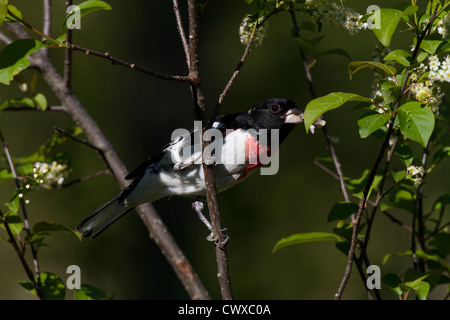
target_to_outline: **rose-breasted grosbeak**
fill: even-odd
[[[125,179],[133,179],[130,185],[108,202],[82,221],[76,228],[83,237],[93,238],[99,235],[102,231],[125,214],[141,204],[154,201],[167,196],[205,196],[205,187],[202,161],[206,161],[198,145],[193,144],[195,130],[191,130],[188,134],[178,136],[129,174]],[[291,100],[274,98],[263,100],[247,112],[222,115],[217,117],[212,127],[219,130],[220,136],[223,140],[221,148],[214,149],[212,156],[219,161],[213,162],[218,193],[241,181],[257,168],[262,166],[261,156],[263,152],[269,156],[275,152],[271,139],[273,130],[277,131],[280,145],[297,123],[303,122],[303,111]],[[258,136],[263,132],[262,128],[266,130],[266,142],[262,143]],[[194,151],[187,156],[183,153],[187,151]]]

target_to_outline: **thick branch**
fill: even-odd
[[[75,123],[82,129],[89,142],[97,148],[102,150],[108,166],[121,188],[125,188],[128,184],[124,178],[128,173],[126,168],[98,126],[81,104],[75,95],[65,87],[63,79],[49,59],[43,51],[39,51],[29,57],[31,62],[40,69],[45,80],[63,105],[67,108],[67,112]],[[150,237],[152,237],[159,247],[161,251],[169,262],[192,299],[209,299],[209,296],[203,285],[191,266],[188,260],[178,246],[151,204],[144,204],[137,208],[138,213],[150,232]],[[17,24],[8,24],[8,26],[13,33],[19,35],[27,36],[26,32]]]

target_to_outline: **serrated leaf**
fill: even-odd
[[[23,70],[27,68],[30,64],[28,56],[43,47],[43,45],[41,41],[30,39],[21,39],[15,41],[4,47],[0,54],[0,82],[9,85],[10,81],[18,74]]]
[[[308,132],[310,127],[314,121],[318,119],[322,114],[330,110],[335,109],[347,102],[354,101],[370,102],[370,99],[353,93],[334,92],[325,96],[314,99],[309,102],[305,109],[304,118],[306,132]]]
[[[79,10],[80,17],[84,16],[90,13],[102,10],[111,10],[111,6],[105,2],[101,1],[93,0],[88,0],[79,4],[77,9],[75,9],[68,13],[63,23],[63,31],[67,31],[68,27],[67,25],[67,21],[75,12],[75,10]]]
[[[369,136],[369,135],[383,126],[387,123],[390,117],[390,115],[386,113],[368,113],[358,120],[357,122],[359,126],[359,133],[361,138],[365,138]]]
[[[390,75],[395,75],[396,71],[397,72],[395,67],[379,62],[373,61],[352,61],[354,62],[350,62],[348,67],[350,79],[351,79],[353,75],[357,72],[362,69],[367,68],[375,67],[380,69],[386,73]]]
[[[433,112],[427,107],[421,107],[421,102],[408,102],[398,108],[398,114],[401,132],[410,139],[420,143],[424,148],[428,143],[428,141],[432,133],[434,128],[435,120]]]
[[[310,233],[301,233],[292,235],[286,238],[284,238],[277,242],[273,249],[273,253],[281,248],[297,244],[312,242],[327,241],[339,241],[342,239],[338,236],[330,233],[320,232],[312,232]]]
[[[404,14],[403,12],[395,9],[385,8],[381,8],[379,14],[380,22],[379,20],[380,28],[373,28],[374,34],[382,44],[385,47],[389,47],[391,39],[401,19]]]
[[[351,216],[352,214],[356,214],[358,211],[359,207],[357,204],[348,202],[339,202],[335,204],[334,204],[330,211],[328,215],[328,222],[339,220],[344,220]]]

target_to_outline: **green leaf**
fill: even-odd
[[[295,38],[296,41],[299,48],[300,49],[305,52],[309,52],[313,50],[317,45],[325,36],[319,36],[319,37],[311,39],[299,38]]]
[[[403,12],[403,14],[407,16],[411,16],[415,14],[418,11],[419,7],[415,5],[409,5]]]
[[[78,5],[78,6],[80,17],[84,16],[90,13],[102,10],[111,10],[111,6],[108,4],[102,1],[93,0],[89,0],[84,2]],[[63,31],[67,31],[68,27],[67,24],[67,20],[74,14],[76,9],[75,9],[70,12],[67,15],[63,23]]]
[[[82,238],[78,231],[76,231],[65,225],[52,221],[43,221],[36,223],[33,227],[33,233],[52,232],[66,232],[73,233],[81,242]]]
[[[404,14],[403,12],[395,9],[385,8],[380,8],[380,28],[373,28],[374,34],[383,45],[385,47],[389,47],[391,39],[401,19]]]
[[[94,300],[107,299],[108,297],[105,292],[98,288],[91,285],[86,284],[82,284],[80,288],[80,289],[75,290],[74,296],[74,300]]]
[[[12,173],[7,169],[3,169],[1,170],[0,171],[0,182],[2,182],[6,180],[12,179],[13,177]]]
[[[409,282],[405,282],[405,285],[410,288],[413,289],[417,296],[420,300],[426,300],[430,289],[430,284],[427,282],[423,281],[423,279],[427,278],[428,274]]]
[[[447,193],[437,198],[432,207],[433,211],[438,210],[445,210],[446,206],[446,205],[450,204],[450,194]]]
[[[345,255],[348,256],[348,255],[350,248],[350,241],[345,240],[343,241],[337,241],[335,245],[337,249]]]
[[[398,171],[391,171],[391,173],[393,177],[395,182],[398,182],[404,179],[406,175],[406,171],[405,170],[402,170]]]
[[[0,26],[3,23],[6,17],[7,13],[8,0],[0,0]]]
[[[325,96],[317,98],[309,102],[305,109],[304,117],[306,132],[308,132],[310,127],[314,121],[318,119],[322,114],[330,110],[335,109],[347,102],[354,101],[370,102],[370,99],[356,94],[350,93],[338,92],[334,92]]]
[[[330,211],[328,215],[328,222],[339,220],[344,220],[352,215],[357,213],[359,208],[358,204],[347,202],[339,202],[335,204],[334,204]]]
[[[408,102],[398,108],[398,112],[400,127],[401,132],[410,139],[420,143],[423,147],[427,146],[429,138],[430,138],[434,128],[435,120],[433,112],[427,107],[421,107],[421,102]]]
[[[402,280],[395,274],[390,273],[383,276],[381,280],[392,290],[399,296],[400,296],[404,293],[400,286],[401,283],[402,285]]]
[[[397,62],[406,67],[410,66],[410,58],[412,57],[410,53],[404,50],[398,49],[396,49],[387,54],[384,58],[385,61],[390,61],[392,60]]]
[[[390,81],[383,81],[381,85],[381,93],[385,102],[385,104],[388,104],[395,103],[398,99],[401,88]],[[401,82],[402,81],[398,82],[401,83]]]
[[[440,232],[435,235],[432,240],[428,241],[430,246],[434,246],[441,257],[445,257],[450,254],[450,234],[445,232]]]
[[[416,256],[420,258],[428,261],[432,261],[437,263],[447,270],[449,269],[449,265],[448,267],[447,264],[444,259],[443,260],[440,256],[433,254],[429,254],[421,250],[416,250]],[[382,264],[385,265],[390,258],[393,257],[408,256],[412,256],[412,252],[413,251],[409,250],[404,252],[392,253],[386,255],[384,256]]]
[[[393,189],[388,193],[386,199],[388,200],[387,204],[386,202],[382,203],[381,207],[381,211],[391,208],[398,208],[406,210],[413,213],[414,208],[413,195],[413,191],[408,189],[403,186],[398,186]]]
[[[348,67],[350,79],[351,79],[353,75],[357,72],[362,69],[367,68],[375,67],[380,69],[388,74],[393,75],[397,72],[395,68],[392,66],[378,62],[374,61],[354,61],[350,63]]]
[[[17,213],[18,209],[19,209],[20,199],[18,195],[15,195],[11,202],[9,202],[5,204],[11,212]]]
[[[39,93],[31,97],[28,97],[16,99],[10,99],[4,102],[0,105],[0,111],[5,109],[9,107],[13,107],[19,105],[25,105],[31,108],[38,108],[44,111],[46,110],[47,106],[47,102],[46,98],[43,94]]]
[[[19,234],[23,230],[23,225],[22,221],[20,217],[17,213],[9,211],[4,215],[8,218],[6,218],[6,222],[8,225],[13,235]],[[5,227],[1,220],[0,221],[0,227],[4,229],[5,229]]]
[[[48,300],[64,300],[66,291],[65,285],[61,278],[54,274],[49,272],[41,272],[40,275],[42,286],[44,298]],[[37,295],[36,291],[32,285],[31,281],[19,281],[19,284],[31,293]]]
[[[313,242],[326,241],[339,241],[342,239],[338,236],[330,233],[318,232],[312,232],[310,233],[301,233],[292,235],[286,238],[284,238],[277,242],[273,249],[273,253],[280,249],[280,248],[292,245],[303,243]]]
[[[13,14],[20,19],[22,19],[22,13],[13,5],[9,4],[7,7],[7,11],[9,11]],[[14,22],[18,21],[16,19],[12,17],[12,15],[7,12],[7,14],[5,20],[7,22]]]
[[[350,61],[351,59],[351,58],[350,54],[346,51],[342,49],[338,48],[334,48],[336,49],[331,49],[320,53],[316,55],[316,58],[322,57],[328,55],[339,55],[348,58]]]
[[[426,52],[432,55],[433,55],[440,49],[438,48],[442,47],[449,42],[447,41],[442,40],[442,39],[441,35],[437,34],[433,34],[429,36],[428,36],[421,42],[420,47],[422,49]]]
[[[413,160],[414,160],[414,156],[413,152],[410,147],[403,143],[399,144],[397,144],[394,150],[395,155],[402,161],[406,168],[407,167],[411,165]]]
[[[437,164],[442,160],[448,157],[450,157],[450,146],[446,146],[442,148],[441,148],[434,153],[432,159],[433,164]]]
[[[360,130],[359,128],[359,133],[361,137],[361,138],[365,138],[369,136],[369,135],[383,126],[388,122],[390,115],[386,113],[381,113],[383,114],[377,113],[372,112],[365,115],[356,122],[358,123]]]
[[[30,64],[30,61],[28,60],[28,56],[43,47],[42,42],[36,40],[28,39],[22,39],[13,42],[6,46],[0,53],[0,82],[8,85],[15,75],[19,74],[23,70],[27,68]]]
[[[369,179],[370,170],[365,170],[360,178],[354,179],[350,179],[352,178],[345,177],[344,180],[349,190],[353,192],[357,197],[361,198],[364,190]],[[370,195],[373,189],[377,187],[380,182],[382,178],[382,174],[378,173],[377,172],[370,188],[368,196],[370,197]]]

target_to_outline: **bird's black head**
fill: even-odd
[[[303,121],[303,110],[291,100],[279,98],[270,98],[272,99],[267,99],[260,102],[253,108],[248,111],[248,124],[255,129],[282,129],[283,127],[291,129],[297,124]]]

